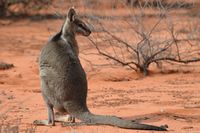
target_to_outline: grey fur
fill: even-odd
[[[54,108],[61,112],[65,112],[89,125],[109,125],[116,126],[121,128],[134,129],[147,130],[151,130],[166,131],[166,126],[159,126],[161,127],[151,125],[141,124],[131,121],[122,119],[114,116],[96,115],[90,112],[86,104],[87,92],[88,87],[87,84],[86,74],[82,66],[78,57],[78,47],[77,42],[75,38],[77,31],[75,26],[81,26],[75,23],[77,22],[82,22],[82,26],[86,26],[81,28],[85,30],[81,35],[88,36],[91,32],[88,27],[81,21],[72,20],[67,18],[63,26],[62,30],[49,40],[47,44],[43,48],[40,55],[39,60],[40,73],[41,81],[42,94],[48,110],[48,121],[46,122],[37,120],[33,123],[37,124],[50,125],[55,125],[54,113],[53,108]],[[70,8],[68,15],[72,9],[73,11],[73,15],[75,10],[72,8]],[[67,15],[73,18],[77,16],[73,16]]]

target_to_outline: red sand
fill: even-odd
[[[128,119],[139,119],[141,122],[151,124],[158,125],[167,124],[169,127],[169,132],[174,133],[186,132],[191,133],[196,133],[200,131],[200,92],[200,79],[199,77],[200,73],[196,71],[187,73],[176,72],[163,74],[164,73],[154,72],[147,77],[143,78],[141,75],[129,70],[121,68],[103,68],[99,67],[92,71],[90,70],[90,66],[82,60],[85,69],[87,73],[89,86],[88,99],[88,105],[91,111],[99,114],[116,115]],[[19,125],[21,131],[31,126],[32,122],[37,119],[47,119],[47,114],[46,109],[40,92],[40,88],[37,59],[40,50],[47,40],[49,36],[55,33],[63,22],[60,20],[49,20],[38,22],[32,22],[28,20],[22,20],[8,25],[0,25],[0,61],[2,61],[14,64],[14,68],[0,71],[0,119],[6,123],[10,123],[10,125]],[[45,132],[52,133],[58,132],[61,133],[73,133],[77,131],[77,133],[116,133],[151,132],[149,131],[144,131],[121,129],[116,127],[104,126],[91,126],[69,127],[61,127],[60,123],[56,123],[56,126],[52,127],[36,127],[36,132],[41,133]],[[77,42],[81,42],[80,48],[86,47],[88,42],[84,37],[79,37]],[[98,59],[91,58],[92,62]],[[5,19],[0,21],[5,23]],[[16,123],[18,119],[20,122]]]

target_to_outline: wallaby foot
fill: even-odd
[[[35,125],[42,126],[55,126],[55,123],[50,122],[47,120],[36,120],[32,123]]]
[[[55,121],[58,122],[62,122],[75,123],[75,117],[71,116],[72,115],[68,115],[62,116],[64,115],[60,116],[62,115],[55,115]]]
[[[32,123],[34,124],[40,126],[38,125],[43,126],[55,126],[54,112],[53,109],[52,105],[48,104],[47,103],[48,115],[48,120],[36,120]]]
[[[74,117],[70,115],[60,116],[61,115],[57,116],[56,114],[55,119],[55,121],[54,123],[50,122],[47,120],[36,120],[32,123],[35,125],[42,126],[55,126],[55,122],[69,123],[75,123],[75,117]]]

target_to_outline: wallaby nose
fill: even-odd
[[[89,36],[91,34],[91,30],[89,30],[88,32]]]
[[[87,30],[86,36],[89,36],[91,34],[91,30]]]

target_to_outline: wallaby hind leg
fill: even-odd
[[[52,106],[47,104],[48,116],[48,120],[35,120],[33,123],[33,124],[38,125],[43,125],[46,126],[44,125],[50,126],[54,126],[55,125],[54,114],[53,107]]]

